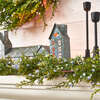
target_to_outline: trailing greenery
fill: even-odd
[[[91,99],[89,100],[93,100],[93,96],[98,93],[100,93],[100,89],[95,89],[95,90],[91,95]],[[99,86],[100,88],[100,85]]]
[[[100,93],[100,60],[100,56],[96,55],[95,57],[92,57],[85,59],[82,57],[70,58],[71,59],[59,58],[59,59],[54,56],[50,55],[46,55],[41,53],[42,54],[34,54],[34,57],[28,57],[23,55],[17,62],[13,61],[10,57],[3,59],[5,58],[0,59],[0,75],[13,75],[13,74],[17,75],[21,75],[25,76],[27,80],[24,80],[20,82],[17,86],[22,87],[23,85],[27,85],[42,84],[46,78],[48,80],[56,79],[58,77],[64,77],[65,79],[65,81],[61,81],[60,83],[55,86],[58,87],[72,87],[81,82],[85,82],[90,83],[92,87],[98,87],[99,89],[95,90],[93,94],[91,96],[91,100],[93,99],[93,97],[97,92]]]
[[[3,26],[3,29],[11,30],[16,29],[23,25],[25,23],[29,21],[30,21],[37,16],[39,16],[39,18],[42,18],[44,22],[45,25],[45,20],[44,20],[46,9],[48,9],[48,7],[52,7],[52,11],[53,13],[57,5],[57,2],[60,0],[0,0],[0,25]]]
[[[97,84],[100,84],[100,56],[97,55],[94,57],[89,58],[85,59],[81,57],[77,57],[73,59],[58,59],[55,57],[51,55],[46,55],[46,56],[43,54],[36,54],[34,58],[27,57],[23,56],[21,58],[19,70],[19,73],[23,74],[26,77],[27,81],[25,80],[20,83],[21,84],[16,84],[20,87],[24,85],[34,85],[35,83],[42,84],[44,81],[44,79],[51,80],[56,78],[60,76],[65,77],[65,81],[60,82],[62,83],[57,84],[56,88],[65,87],[72,87],[79,83],[79,82],[83,82],[83,81],[91,84],[92,87],[94,87],[98,86],[100,88],[100,85]],[[98,92],[100,93],[100,89],[99,89],[98,89],[93,92],[91,96],[91,100],[92,100],[94,95]]]
[[[14,61],[9,57],[8,56],[5,60],[5,58],[1,58],[0,61],[0,75],[13,75],[17,74],[17,69],[13,66],[15,66]]]

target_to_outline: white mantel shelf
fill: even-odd
[[[81,85],[68,89],[70,88],[66,88],[56,89],[50,87],[54,86],[54,83],[60,80],[60,81],[63,79],[59,78],[56,80],[51,81],[47,82],[44,83],[46,84],[39,86],[38,85],[32,86],[25,86],[22,88],[18,88],[16,87],[16,83],[18,83],[24,79],[25,79],[24,77],[20,76],[0,76],[0,100],[89,100],[90,96],[93,91],[94,90],[90,88],[88,84],[81,84]],[[93,100],[100,100],[100,94],[96,94]],[[4,98],[6,99],[3,99]]]

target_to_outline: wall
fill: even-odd
[[[71,56],[74,57],[78,55],[80,55],[84,56],[85,48],[86,47],[85,44],[86,44],[85,41],[85,13],[83,9],[83,1],[87,1],[85,0],[61,0],[59,5],[57,9],[56,10],[55,16],[50,20],[51,19],[47,18],[48,26],[47,27],[44,32],[43,29],[43,23],[39,22],[37,24],[34,20],[30,22],[29,22],[24,25],[19,29],[16,32],[16,34],[14,31],[9,33],[9,36],[11,41],[13,45],[13,47],[28,46],[36,45],[40,44],[49,45],[49,41],[48,38],[52,30],[54,23],[61,24],[67,24],[68,26],[68,34],[70,38],[71,48]],[[92,51],[94,44],[94,26],[92,22],[91,21],[91,17],[89,16],[90,24],[89,28],[90,34],[89,43],[90,41],[90,47],[91,51]],[[87,0],[92,2],[92,6],[91,11],[100,11],[100,0]],[[98,35],[100,35],[100,23],[99,21],[98,30]],[[50,12],[47,12],[47,17],[49,16],[49,17],[51,16]],[[98,36],[99,42],[99,46],[100,44],[100,36]],[[90,15],[90,12],[89,13]]]

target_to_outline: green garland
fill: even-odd
[[[91,96],[90,100],[93,100],[94,95],[98,93],[100,93],[100,89],[95,89],[95,90],[91,95]],[[99,86],[100,88],[100,85]]]
[[[15,64],[14,59],[13,61],[11,57],[7,57],[5,60],[5,58],[1,58],[0,61],[0,75],[16,75],[17,73],[17,69],[15,67],[11,67],[16,65]]]
[[[0,25],[3,26],[3,29],[11,30],[16,29],[23,25],[25,23],[29,21],[30,21],[37,16],[39,16],[39,18],[42,18],[44,22],[45,23],[44,19],[46,10],[48,7],[52,7],[52,11],[53,13],[57,5],[57,2],[60,0],[0,0]]]
[[[99,81],[100,83],[100,56],[97,56],[93,58],[92,57],[87,59],[85,59],[81,57],[77,57],[73,59],[58,59],[55,57],[54,57],[51,55],[46,56],[42,54],[37,54],[36,53],[35,58],[30,59],[30,57],[21,56],[23,57],[21,57],[21,61],[18,63],[20,63],[19,72],[20,73],[26,76],[26,77],[29,81],[28,82],[30,84],[34,84],[34,83],[37,79],[40,84],[43,83],[43,79],[51,80],[57,77],[61,76],[66,78],[66,81],[60,83],[57,87],[63,87],[61,86],[68,87],[73,86],[77,84],[82,81],[84,81],[90,83],[91,83],[92,86],[96,86]],[[25,84],[25,80],[24,83],[22,81],[22,85],[25,85],[27,82]]]
[[[85,59],[81,57],[77,57],[73,59],[58,59],[55,57],[51,55],[46,55],[46,56],[43,54],[36,54],[34,58],[27,57],[23,56],[21,57],[20,66],[18,71],[25,76],[27,80],[21,81],[22,82],[16,85],[19,87],[21,87],[25,85],[34,85],[36,81],[38,84],[42,84],[44,81],[44,79],[50,80],[55,79],[58,77],[65,77],[66,80],[64,81],[60,81],[62,82],[58,84],[57,83],[56,88],[65,87],[72,87],[81,82],[85,82],[90,83],[92,87],[99,87],[99,89],[96,89],[92,94],[90,99],[92,100],[94,95],[97,93],[100,93],[100,85],[98,85],[98,83],[100,84],[100,56],[96,55],[96,56],[92,58],[92,57]]]
[[[21,75],[25,76],[27,80],[21,81],[17,86],[21,87],[25,85],[34,85],[37,80],[38,84],[42,84],[44,81],[44,79],[50,80],[55,79],[58,77],[62,77],[61,76],[65,78],[65,81],[60,81],[62,82],[56,85],[57,88],[64,87],[72,87],[81,82],[85,82],[90,83],[92,87],[98,87],[98,89],[94,91],[91,96],[91,100],[93,99],[93,97],[97,92],[100,93],[100,56],[96,55],[95,57],[92,57],[85,59],[82,57],[77,57],[73,59],[74,58],[68,59],[62,58],[59,59],[51,55],[45,55],[44,53],[42,54],[34,54],[34,57],[31,57],[23,56],[19,59],[16,62],[9,57],[4,59],[5,58],[0,59],[0,75]],[[17,66],[16,65],[16,64],[20,66],[19,67]]]

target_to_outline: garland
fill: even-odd
[[[26,77],[27,81],[26,80],[22,81],[16,86],[21,87],[25,85],[34,85],[36,81],[38,84],[42,84],[44,81],[44,79],[50,80],[55,79],[60,76],[65,77],[66,80],[56,85],[56,88],[65,87],[72,87],[76,85],[81,82],[85,82],[84,81],[91,84],[92,87],[98,87],[99,89],[96,89],[91,95],[91,96],[90,100],[92,100],[94,95],[97,93],[100,93],[100,60],[100,56],[97,55],[93,58],[91,57],[87,59],[85,59],[81,57],[77,57],[73,59],[58,59],[55,57],[51,55],[46,55],[46,56],[42,54],[37,54],[36,53],[35,58],[32,58],[23,56],[21,57],[21,61],[19,62],[20,66],[19,69],[19,73],[20,73]]]
[[[43,83],[43,79],[45,79],[50,80],[60,76],[65,77],[67,81],[65,82],[61,82],[59,85],[58,83],[58,87],[62,86],[67,87],[73,86],[77,84],[82,81],[84,81],[90,83],[91,83],[92,86],[96,86],[100,80],[100,56],[97,56],[93,58],[92,57],[87,59],[85,59],[81,57],[77,57],[73,59],[58,59],[55,57],[54,57],[51,55],[46,56],[42,54],[37,54],[36,53],[35,58],[32,58],[24,56],[21,57],[21,62],[20,60],[19,64],[20,62],[19,73],[21,73],[23,76],[24,74],[29,81],[28,82],[32,84],[34,84],[34,83],[37,79],[39,84]]]
[[[45,20],[44,20],[46,9],[48,9],[48,7],[52,7],[52,11],[53,13],[57,5],[57,2],[60,0],[0,0],[0,25],[3,26],[3,29],[11,30],[19,28],[21,26],[27,22],[30,21],[37,16],[39,16],[39,18],[42,18],[44,22],[45,25]]]
[[[91,99],[92,100],[93,98],[93,97],[96,93],[100,93],[100,60],[100,56],[96,55],[95,57],[92,57],[85,59],[81,57],[77,57],[73,59],[74,58],[68,59],[62,58],[59,59],[51,55],[39,54],[34,54],[34,57],[28,57],[23,55],[18,61],[15,61],[13,60],[9,57],[4,59],[5,58],[0,59],[0,75],[21,75],[25,76],[27,80],[24,80],[17,84],[18,87],[21,87],[25,85],[34,85],[36,81],[38,84],[42,84],[44,81],[44,79],[50,80],[55,79],[58,77],[62,77],[61,76],[65,78],[65,81],[60,81],[62,82],[56,85],[57,88],[64,87],[72,87],[79,83],[84,81],[91,84],[92,87],[98,87],[99,89],[95,90],[93,94],[92,92]],[[19,64],[19,68],[18,66]]]
[[[7,57],[5,60],[5,58],[1,58],[0,61],[0,75],[16,75],[17,73],[17,69],[14,67],[15,65],[14,59],[13,61],[11,57]],[[13,66],[13,67],[12,68],[12,66]]]

